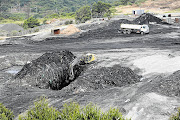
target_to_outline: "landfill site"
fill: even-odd
[[[156,17],[151,14],[143,14],[136,18],[126,18],[126,17],[107,20],[76,25],[70,25],[66,28],[60,29],[60,35],[45,34],[45,32],[39,32],[38,34],[7,38],[6,40],[0,40],[0,102],[12,110],[16,117],[20,114],[24,114],[29,107],[33,105],[33,101],[42,96],[46,96],[51,106],[61,109],[64,103],[75,101],[82,105],[86,105],[89,103],[94,103],[104,111],[106,111],[110,108],[118,108],[125,118],[131,118],[131,120],[167,120],[174,112],[175,114],[180,106],[180,25],[167,23]],[[149,24],[149,34],[132,33],[124,34],[119,30],[122,23],[127,24]],[[68,28],[73,31],[68,31]]]

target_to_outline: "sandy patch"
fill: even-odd
[[[135,104],[132,104],[133,107],[130,110],[126,116],[126,118],[131,118],[131,120],[168,120],[170,115],[176,111],[174,110],[178,107],[179,103],[177,99],[175,98],[168,97],[164,96],[154,93],[147,93],[139,98]],[[161,115],[157,114],[160,113],[161,113]]]
[[[178,70],[180,70],[180,56],[174,56],[170,54],[168,55],[155,55],[149,56],[134,60],[133,63],[133,65],[141,69],[143,72],[142,74],[144,75],[152,73],[172,73]]]

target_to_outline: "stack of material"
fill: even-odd
[[[156,84],[154,88],[153,87],[153,91],[158,92],[165,95],[175,97],[173,96],[177,96],[180,97],[180,70],[173,73],[173,74],[169,76],[164,79],[160,79],[162,80],[158,81],[158,84],[156,81]]]
[[[130,68],[126,67],[118,66],[120,65],[116,65],[112,67],[104,67],[96,69],[88,69],[74,81],[68,86],[63,89],[67,89],[65,90],[72,92],[76,92],[81,91],[81,92],[94,90],[108,88],[116,87],[120,87],[137,83],[138,82],[140,82],[140,78],[142,77],[133,72]]]
[[[74,34],[81,31],[79,30],[81,29],[79,29],[73,25],[69,25],[68,27],[61,32],[59,33],[61,34],[70,35]]]
[[[119,20],[115,20],[111,22],[112,21],[108,22],[104,22],[99,25],[95,24],[97,26],[92,25],[90,26],[81,26],[81,28],[86,29],[88,28],[89,30],[86,32],[81,33],[81,37],[88,39],[98,39],[109,38],[121,36],[121,34],[119,34],[120,25],[121,23],[125,23],[129,24],[132,22],[130,21],[125,19],[121,19]]]
[[[133,72],[130,68],[126,67],[122,67],[118,65],[111,67],[103,67],[99,69],[93,70],[91,74],[92,75],[87,76],[87,79],[91,80],[95,80],[92,82],[94,82],[98,84],[105,84],[113,86],[120,86],[118,87],[124,86],[129,84],[133,84],[139,82],[140,80],[140,76],[139,76]]]
[[[154,22],[158,24],[164,24],[162,20],[159,18],[149,13],[145,13],[143,14],[134,20],[133,19],[133,23],[138,24],[149,24],[149,22]]]
[[[30,85],[39,87],[40,88],[48,88],[50,87],[52,89],[60,89],[69,84],[69,65],[75,57],[71,52],[67,51],[60,51],[62,52],[58,52],[46,53],[44,54],[40,57],[35,60],[32,61],[32,62],[25,65],[24,66],[20,72],[19,72],[15,75],[15,79],[23,79],[20,81],[22,81]],[[77,66],[76,65],[75,69],[79,70],[79,67]],[[76,71],[75,74],[76,76]]]
[[[20,26],[19,25],[10,23],[11,24],[6,24],[1,27],[0,28],[0,29],[10,32],[14,30],[17,31],[23,30],[24,29]]]

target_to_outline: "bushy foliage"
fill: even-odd
[[[64,108],[61,111],[61,119],[64,120],[126,120],[119,111],[120,110],[113,108],[112,110],[112,108],[108,111],[105,113],[101,112],[101,110],[95,105],[91,103],[84,107],[80,107],[80,105],[74,102],[68,104],[64,104]]]
[[[66,20],[65,25],[72,24],[73,24],[73,21],[71,20],[68,21],[67,22]]]
[[[91,19],[91,15],[90,6],[84,6],[80,8],[80,9],[76,11],[76,17],[75,18],[77,22],[79,22],[83,23],[90,19]]]
[[[41,97],[39,101],[34,102],[34,107],[29,109],[26,116],[19,116],[19,120],[56,120],[60,119],[60,112],[55,109],[56,108],[50,107],[49,108],[48,104],[47,100],[43,97]]]
[[[19,120],[125,120],[125,119],[119,111],[118,109],[111,109],[105,113],[101,112],[100,108],[99,108],[95,105],[91,103],[86,106],[82,107],[77,103],[75,102],[66,103],[64,104],[62,109],[59,111],[52,107],[49,107],[48,104],[47,99],[46,99],[43,97],[42,96],[39,100],[34,103],[34,107],[29,109],[26,115],[24,116],[19,116]]]
[[[170,120],[180,120],[180,108],[179,108],[177,113],[172,115],[170,118]]]
[[[83,118],[86,120],[90,120],[88,119],[93,120],[102,120],[101,116],[102,118],[101,111],[97,106],[92,104],[91,102],[90,104],[83,108],[83,113],[82,111],[83,115]]]
[[[105,120],[125,120],[125,119],[119,111],[118,109],[114,108],[109,108],[111,109],[104,114],[103,115],[102,119]]]
[[[37,28],[33,31],[35,32],[39,32],[39,29]]]
[[[96,3],[94,3],[92,9],[93,17],[103,17],[105,13],[106,14],[108,15],[106,16],[110,16],[111,12],[110,9],[111,5],[108,3],[106,3],[99,1]]]
[[[0,103],[0,120],[13,120],[14,116],[12,111],[11,110],[7,108],[3,105]]]
[[[59,18],[61,16],[59,14],[55,13],[56,14],[52,14],[47,17],[51,18]]]
[[[74,102],[67,104],[66,102],[63,106],[63,109],[60,111],[61,117],[62,120],[82,120],[83,117],[81,113],[80,114],[81,109],[79,105],[80,104],[78,104]]]
[[[33,28],[40,25],[40,22],[36,19],[32,17],[28,18],[28,19],[24,21],[23,27],[26,29],[29,28]]]

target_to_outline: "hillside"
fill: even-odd
[[[143,4],[142,2],[139,6],[137,5],[132,5],[116,7],[117,13],[118,14],[131,14],[132,12],[132,10],[137,10],[142,9],[146,12],[157,13],[161,13],[176,12],[180,12],[180,1],[174,0],[149,0],[145,1]]]
[[[81,7],[85,5],[89,5],[90,7],[92,6],[94,2],[103,1],[101,2],[109,3],[113,6],[123,5],[132,4],[136,2],[137,1],[143,1],[141,0],[7,0],[0,0],[0,15],[3,15],[3,17],[9,16],[9,14],[25,14],[29,16],[30,15],[36,15],[36,17],[43,17],[50,14],[56,13],[61,14],[65,13],[74,12]],[[7,15],[4,15],[5,14]]]
[[[51,13],[56,12],[54,13],[69,12],[74,12],[81,7],[85,5],[89,5],[90,6],[95,2],[100,1],[98,0],[7,0],[1,0],[0,3],[0,13],[10,12],[13,13],[19,13],[28,12],[28,8],[30,8],[29,12],[34,13],[46,13],[50,12]],[[100,0],[107,3],[112,3],[117,0]]]

